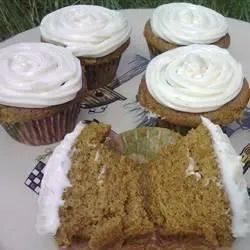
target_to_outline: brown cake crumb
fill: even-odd
[[[158,115],[161,119],[160,125],[164,128],[164,122],[166,122],[168,128],[170,123],[176,125],[192,128],[197,127],[201,122],[201,116],[206,117],[215,123],[223,126],[227,125],[236,120],[240,119],[243,111],[247,105],[249,101],[250,95],[250,91],[248,83],[245,78],[243,86],[238,96],[217,110],[203,113],[193,113],[177,111],[159,104],[150,94],[147,88],[146,83],[144,78],[143,78],[140,85],[138,95],[138,99],[141,106],[150,111]]]
[[[195,235],[199,237],[203,237],[209,242],[216,246],[228,246],[232,244],[231,227],[231,214],[226,212],[229,208],[229,203],[221,184],[221,178],[208,130],[202,125],[195,130],[192,130],[188,135],[174,145],[169,145],[162,150],[157,160],[150,163],[146,171],[145,178],[147,185],[147,206],[150,216],[153,221],[159,228],[160,234],[166,236],[177,235],[182,236]]]
[[[72,166],[68,176],[72,186],[66,189],[63,198],[65,202],[60,209],[60,220],[61,224],[56,235],[56,239],[60,247],[67,247],[63,249],[100,250],[122,249],[139,250],[147,249],[168,250],[174,249],[191,250],[201,250],[229,249],[232,243],[231,225],[232,221],[229,202],[221,181],[221,177],[212,143],[212,139],[207,128],[201,125],[196,129],[191,130],[186,137],[178,136],[175,144],[170,144],[162,148],[157,156],[148,161],[141,164],[118,152],[105,143],[110,132],[110,126],[92,123],[82,131],[72,152]]]
[[[150,21],[147,21],[144,28],[144,34],[151,56],[152,57],[156,56],[169,50],[177,48],[182,46],[183,45],[179,45],[171,43],[170,43],[157,36],[153,33]],[[228,48],[230,44],[230,36],[227,32],[227,34],[219,40],[211,44],[218,46],[222,48]]]
[[[69,178],[72,186],[65,191],[64,196],[65,204],[60,210],[61,224],[56,236],[59,245],[69,245],[76,239],[87,240],[90,249],[103,249],[115,242],[149,233],[153,231],[153,225],[149,220],[143,205],[143,197],[140,190],[140,177],[139,170],[134,162],[119,154],[111,150],[103,143],[111,127],[105,125],[93,123],[83,130],[76,143],[73,155],[72,166],[69,174]]]

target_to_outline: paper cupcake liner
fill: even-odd
[[[77,118],[80,111],[80,103],[74,103],[67,108],[48,117],[41,119],[37,120],[33,120],[21,122],[11,123],[3,123],[2,126],[11,137],[16,140],[22,143],[32,145],[45,145],[54,143],[59,141],[68,133],[72,131],[76,124]]]
[[[122,133],[121,136],[123,154],[127,155],[141,163],[154,159],[162,148],[167,145],[175,143],[181,136],[178,134],[170,130],[165,128],[149,127],[143,127],[135,129]]]
[[[118,57],[114,57],[107,61],[100,63],[94,63],[92,64],[84,63],[84,61],[79,58],[81,62],[83,70],[83,75],[85,75],[87,82],[87,89],[91,90],[92,89],[96,89],[101,87],[106,86],[115,79],[117,70],[120,62],[121,56],[121,55]]]

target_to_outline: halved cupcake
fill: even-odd
[[[155,9],[152,16],[145,26],[144,33],[152,58],[153,57],[166,51],[182,46],[194,44],[213,44],[225,48],[229,47],[230,41],[230,37],[228,33],[228,24],[225,17],[213,10],[203,6],[186,3],[170,3],[159,6]]]
[[[1,80],[0,87],[0,123],[13,138],[20,142],[33,145],[40,145],[53,143],[62,139],[66,133],[72,131],[76,123],[77,117],[80,111],[80,107],[82,95],[86,86],[85,80],[82,84],[82,75],[80,62],[72,53],[64,48],[49,44],[41,43],[19,43],[0,50],[0,65],[1,69],[0,76]]]
[[[138,99],[140,105],[145,109],[153,113],[160,118],[160,126],[172,127],[178,129],[197,127],[201,122],[200,115],[207,117],[215,123],[224,126],[229,124],[235,120],[240,119],[242,112],[248,103],[250,95],[249,87],[247,81],[244,77],[241,65],[232,57],[226,49],[222,49],[213,45],[192,45],[174,49],[166,52],[154,58],[148,65],[145,76],[142,80],[139,88]]]
[[[146,203],[147,211],[158,230],[159,234],[164,239],[172,239],[176,246],[168,249],[183,249],[187,250],[192,249],[232,249],[232,244],[234,240],[249,236],[250,228],[250,202],[247,191],[247,184],[243,174],[243,164],[231,144],[230,140],[222,131],[220,127],[203,117],[201,125],[197,128],[192,130],[185,136],[175,144],[171,144],[162,149],[155,161],[149,162],[146,169]],[[195,240],[200,240],[200,245],[194,245]],[[188,243],[183,243],[185,238]],[[209,248],[205,243],[210,243]]]
[[[85,74],[87,79],[87,85],[88,89],[94,89],[109,84],[116,76],[116,72],[122,55],[129,45],[131,28],[130,27],[127,20],[120,11],[111,10],[103,7],[90,5],[74,5],[59,9],[45,16],[41,22],[40,28],[42,41],[66,47],[68,49],[76,56],[80,59],[81,63],[84,67]]]
[[[92,123],[88,125],[79,123],[71,134],[67,135],[51,156],[46,166],[40,192],[37,222],[38,233],[54,235],[60,249],[94,249],[127,249],[131,250],[148,249],[202,249],[207,250],[231,247],[234,239],[246,237],[250,230],[250,203],[247,191],[247,185],[243,175],[241,157],[237,155],[228,138],[219,127],[211,123],[207,118],[202,118],[202,124],[184,137],[162,128],[141,128],[126,132],[121,139],[126,150],[124,154],[106,144],[110,136],[110,125]],[[145,161],[141,163],[141,157],[130,158],[133,153],[144,156]],[[148,150],[136,149],[144,143]]]

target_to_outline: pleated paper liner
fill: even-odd
[[[156,157],[158,152],[166,145],[175,143],[181,136],[177,133],[165,128],[151,127],[143,127],[135,129],[120,134],[122,147],[122,152],[127,155],[141,163],[152,160]]]
[[[85,74],[87,81],[87,87],[89,90],[96,89],[106,86],[113,80],[115,79],[117,70],[120,62],[121,56],[122,55],[115,57],[103,62],[90,64],[86,63],[80,57],[81,63],[82,65],[85,70]]]
[[[106,86],[115,79],[117,70],[120,62],[121,57],[123,53],[127,48],[129,46],[130,40],[126,42],[113,52],[110,54],[106,56],[98,58],[92,58],[78,57],[80,61],[82,66],[83,74],[85,75],[87,82],[87,89],[91,90]]]
[[[17,141],[25,144],[34,145],[45,145],[55,143],[63,139],[65,135],[73,130],[76,124],[78,115],[80,111],[80,102],[78,101],[65,106],[57,112],[49,116],[39,119],[32,119],[24,121],[12,122],[10,123],[6,122],[2,123],[3,127],[10,136]]]

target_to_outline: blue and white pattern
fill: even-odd
[[[230,137],[237,131],[240,130],[249,130],[250,132],[250,107],[247,107],[244,112],[242,116],[241,120],[233,122],[233,123],[228,126],[223,128],[224,132]]]

